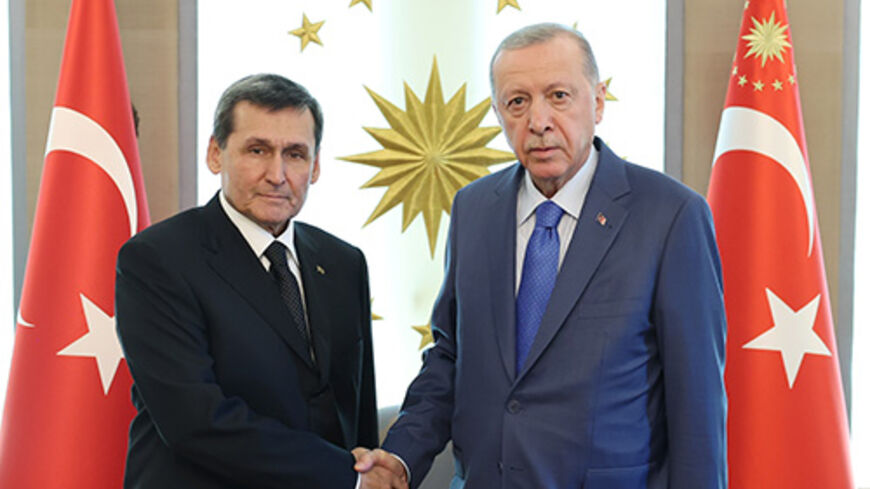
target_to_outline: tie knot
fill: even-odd
[[[276,240],[271,243],[267,248],[264,253],[269,261],[271,266],[287,268],[286,248],[284,244]]]
[[[539,205],[536,210],[536,222],[535,226],[538,227],[551,228],[556,226],[564,212],[563,209],[553,202],[548,200]]]

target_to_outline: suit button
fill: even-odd
[[[521,404],[518,400],[514,399],[513,399],[508,402],[507,409],[510,414],[517,414],[521,409]]]
[[[501,474],[503,471],[504,466],[502,461],[499,461],[497,465],[498,465],[498,472]]]

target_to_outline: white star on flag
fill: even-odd
[[[774,326],[742,346],[746,349],[780,351],[790,390],[792,388],[802,363],[805,354],[813,354],[831,357],[831,352],[813,329],[819,305],[820,295],[818,295],[797,311],[792,309],[772,291],[766,288],[766,292],[770,309],[774,322]]]
[[[83,335],[65,348],[57,353],[57,355],[66,356],[91,357],[96,360],[104,393],[107,395],[123,355],[122,348],[116,335],[114,317],[108,315],[83,294],[80,294],[83,309],[88,328],[88,332]]]

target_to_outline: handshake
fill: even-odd
[[[399,458],[381,449],[370,450],[362,447],[357,447],[351,451],[356,461],[354,468],[360,475],[359,489],[408,489],[408,475],[404,465]]]

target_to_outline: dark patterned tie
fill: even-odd
[[[516,374],[521,371],[536,335],[555,283],[557,274],[560,246],[558,232],[556,228],[564,212],[559,206],[551,201],[545,201],[536,208],[536,223],[526,249],[522,270],[522,276],[516,302]]]
[[[300,291],[296,280],[289,268],[286,255],[286,248],[280,241],[273,241],[268,247],[264,254],[270,262],[270,272],[279,287],[280,294],[292,317],[296,327],[308,347],[310,345]]]

